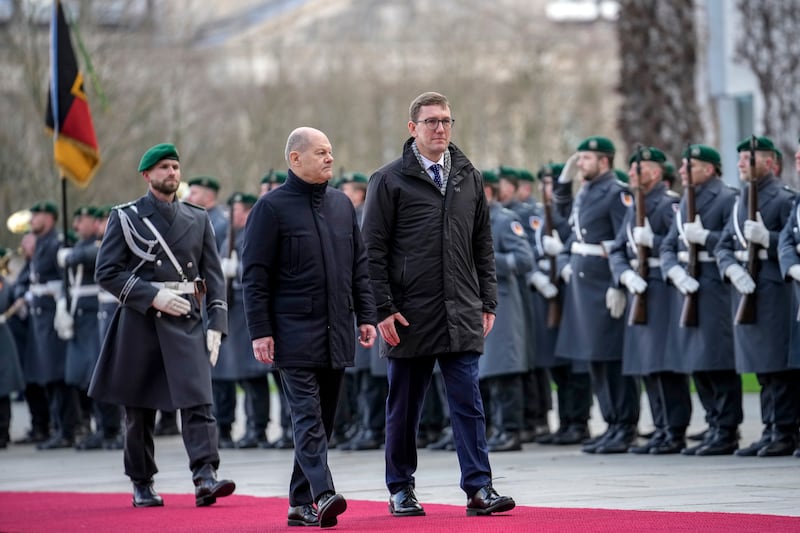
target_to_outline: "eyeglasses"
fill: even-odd
[[[449,118],[442,119],[430,118],[419,121],[415,121],[418,123],[423,123],[429,130],[433,131],[437,130],[440,123],[445,130],[450,130],[456,120]]]

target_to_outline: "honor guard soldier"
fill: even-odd
[[[781,271],[785,278],[791,282],[794,293],[793,309],[791,315],[793,317],[790,335],[789,364],[792,374],[790,378],[794,383],[793,387],[795,392],[800,390],[800,341],[800,201],[795,196],[795,204],[791,214],[779,238],[779,256]],[[798,148],[795,153],[796,172],[800,177],[800,139],[798,139]],[[794,397],[795,416],[800,420],[800,399]],[[794,457],[800,457],[800,442],[794,453]]]
[[[691,418],[691,400],[688,376],[681,372],[680,354],[665,350],[669,326],[668,320],[671,291],[662,277],[659,249],[672,224],[680,196],[668,189],[662,177],[666,155],[657,147],[644,147],[630,157],[628,177],[636,193],[634,203],[644,199],[644,205],[630,206],[621,230],[609,253],[609,261],[615,281],[628,290],[629,319],[625,332],[623,355],[623,374],[641,377],[646,390],[656,431],[646,444],[629,448],[630,452],[640,454],[664,454],[679,453],[685,446],[685,434]],[[644,209],[644,224],[638,225],[637,211]],[[641,260],[646,261],[646,268],[641,268]]]
[[[617,180],[613,165],[615,150],[613,143],[608,138],[593,136],[582,141],[577,149],[578,156],[576,165],[585,180],[575,201],[571,217],[572,231],[565,245],[565,252],[559,260],[560,275],[566,283],[563,315],[555,355],[589,363],[592,385],[598,399],[602,416],[608,425],[606,432],[599,438],[584,445],[583,451],[589,453],[623,453],[636,439],[639,414],[639,386],[634,377],[622,375],[622,358],[624,329],[625,293],[617,287],[612,277],[607,256],[609,249],[620,229],[632,199],[625,184]]]
[[[791,213],[795,195],[775,176],[776,164],[775,146],[771,139],[762,136],[745,139],[736,147],[739,153],[738,170],[746,189],[736,203],[715,252],[720,272],[733,286],[731,301],[732,317],[736,319],[733,328],[737,373],[755,373],[761,387],[761,417],[765,428],[759,441],[738,451],[736,455],[765,457],[791,455],[797,446],[798,416],[798,390],[797,373],[788,367],[790,333],[792,326],[792,294],[778,261],[778,238]],[[737,311],[745,298],[753,298],[755,307],[752,321],[743,319]],[[748,217],[751,187],[756,187],[756,220]],[[757,254],[755,274],[751,269],[750,254]]]
[[[737,428],[742,420],[742,387],[740,377],[736,374],[733,354],[732,323],[730,315],[730,290],[723,283],[716,265],[713,251],[719,241],[738,191],[725,185],[721,179],[721,160],[718,151],[706,145],[691,145],[683,152],[680,173],[685,191],[672,225],[660,248],[662,274],[675,288],[672,294],[666,352],[670,354],[680,354],[684,373],[691,374],[709,425],[698,445],[686,448],[680,452],[685,455],[719,455],[732,453],[737,447]],[[681,318],[686,299],[690,301],[696,292],[696,323]],[[694,194],[695,218],[688,217],[689,193]],[[687,270],[690,260],[696,265],[695,276],[690,275]]]
[[[204,208],[207,212],[214,232],[218,250],[221,252],[223,242],[227,235],[229,223],[229,216],[218,202],[218,195],[220,188],[219,181],[215,178],[208,176],[197,176],[188,181],[189,189],[188,195],[185,200]]]
[[[125,406],[126,422],[124,453],[125,472],[134,483],[133,506],[138,507],[163,506],[163,499],[153,490],[153,477],[156,472],[153,437],[156,410],[181,410],[182,434],[195,487],[196,506],[215,504],[217,498],[230,495],[235,489],[234,482],[215,478],[219,463],[216,423],[211,411],[212,395],[210,369],[216,360],[222,335],[227,332],[227,308],[224,283],[213,230],[207,214],[202,208],[178,200],[176,194],[180,181],[179,155],[175,147],[166,143],[153,146],[143,154],[138,168],[149,187],[146,195],[135,201],[114,208],[97,258],[96,281],[117,298],[120,304],[113,317],[90,385],[89,394],[95,399]],[[205,302],[209,330],[205,331],[200,307]]]

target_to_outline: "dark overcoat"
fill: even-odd
[[[176,258],[187,280],[204,279],[207,290],[204,300],[209,322],[208,328],[227,333],[227,308],[224,283],[216,244],[208,216],[203,209],[184,202],[178,202],[175,219],[170,223],[158,213],[153,195],[149,193],[134,202],[117,207],[112,211],[97,260],[96,279],[100,286],[117,297],[120,303],[111,321],[89,389],[90,396],[99,400],[128,406],[168,410],[212,404],[210,369],[206,340],[199,304],[194,295],[184,295],[192,303],[189,314],[176,317],[157,311],[151,304],[158,291],[150,282],[178,282],[183,280],[165,251],[145,224],[143,218],[148,217],[164,239]],[[143,242],[132,237],[127,243],[120,217],[127,217],[129,228],[147,241],[143,249],[151,254],[146,260],[133,252],[129,242],[141,249]]]
[[[12,331],[7,322],[0,322],[0,398],[6,397],[15,391],[23,391],[25,387],[19,355]],[[13,285],[7,284],[4,278],[0,275],[0,313],[6,311],[11,305],[13,301]]]
[[[793,266],[800,263],[800,204],[796,195],[795,204],[789,217],[779,236],[778,251],[779,262],[782,274],[792,287],[793,294],[791,315],[793,318],[791,322],[789,354],[788,360],[790,368],[800,368],[800,319],[800,308],[800,282],[789,276],[789,269]]]
[[[94,278],[98,246],[97,240],[93,237],[77,242],[66,260],[66,266],[71,274],[70,289],[72,293],[71,305],[75,307],[73,331],[73,337],[67,341],[65,377],[66,383],[74,385],[83,391],[88,389],[94,367],[99,355],[100,345],[98,333],[98,308],[97,287]],[[77,286],[78,279],[77,270],[81,271],[80,286]]]

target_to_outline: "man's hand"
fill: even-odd
[[[209,329],[207,332],[206,342],[209,353],[209,360],[213,368],[216,364],[218,359],[221,342],[222,334],[220,331]]]
[[[763,219],[759,211],[756,213],[757,219],[756,221],[746,220],[744,224],[744,235],[747,240],[755,243],[765,248],[769,247],[770,234],[769,231],[764,224]]]
[[[668,278],[672,281],[674,286],[684,295],[696,293],[699,288],[699,282],[694,278],[688,275],[688,273],[679,265],[673,265],[667,273]]]
[[[172,316],[180,316],[188,313],[191,308],[190,302],[186,299],[177,291],[171,289],[161,288],[153,299],[152,306],[157,309]]]
[[[729,279],[739,293],[743,294],[750,294],[754,292],[756,285],[753,279],[747,271],[740,264],[732,264],[725,269],[725,274]]]
[[[558,289],[550,280],[549,276],[538,270],[529,273],[527,280],[528,284],[533,287],[544,297],[548,299],[555,297],[558,293]]]
[[[648,219],[645,217],[644,226],[634,226],[632,233],[634,242],[638,245],[644,246],[648,248],[652,248],[654,243],[654,234]]]
[[[631,269],[628,269],[623,272],[620,277],[620,282],[625,285],[629,292],[633,294],[642,294],[647,288],[647,283],[644,279]]]
[[[274,338],[270,336],[256,339],[252,341],[252,347],[255,359],[265,364],[271,364],[274,360],[275,351]]]
[[[577,161],[579,156],[577,152],[569,157],[565,163],[561,173],[557,180],[560,183],[571,183],[577,177],[579,170],[577,165]]]
[[[571,264],[567,263],[561,271],[560,276],[564,282],[568,284],[569,283],[573,273],[573,268],[572,270]]]
[[[368,348],[373,346],[377,335],[375,327],[369,324],[363,324],[359,326],[359,342],[363,347]]]
[[[795,264],[790,267],[787,273],[792,278],[796,281],[800,281],[800,264]]]
[[[408,322],[401,313],[397,312],[389,316],[378,324],[378,329],[381,335],[390,346],[396,346],[401,342],[395,326],[395,320],[404,326],[409,326]]]
[[[492,313],[484,312],[483,315],[483,326],[484,338],[488,335],[493,328],[496,316]]]
[[[684,234],[687,241],[694,244],[705,245],[710,231],[704,228],[699,214],[697,214],[695,218],[694,222],[684,223]]]
[[[621,317],[624,313],[626,302],[626,298],[623,291],[610,286],[606,293],[606,306],[609,311],[612,318],[617,319]]]
[[[63,248],[59,248],[57,252],[57,263],[59,267],[63,268],[66,266],[66,262],[69,257],[73,251],[71,247],[65,247]]]

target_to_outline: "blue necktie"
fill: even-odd
[[[442,179],[439,168],[439,164],[434,164],[429,168],[431,168],[433,175],[433,179],[438,188],[441,190],[442,186]]]

